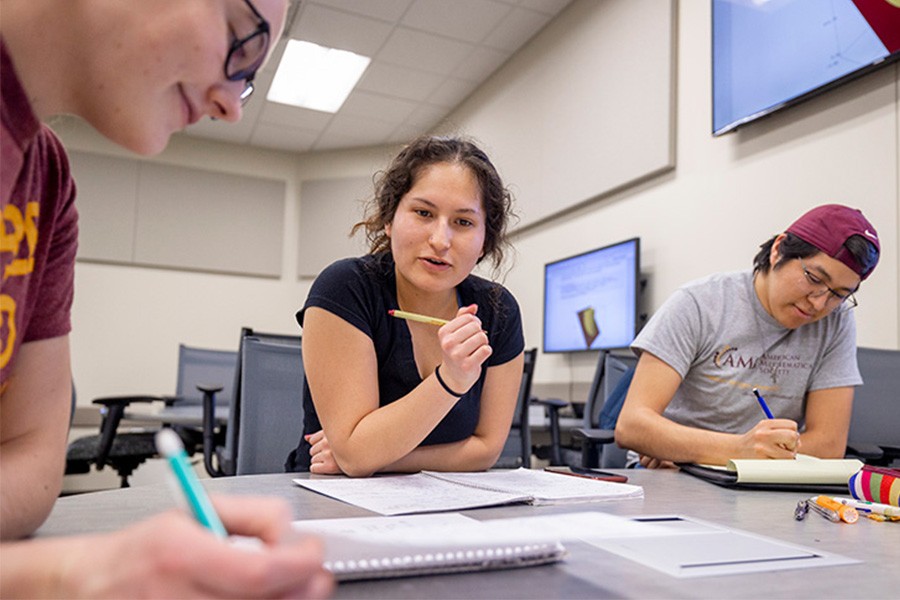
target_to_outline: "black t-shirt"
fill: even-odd
[[[394,263],[389,253],[341,260],[327,267],[315,280],[303,309],[297,313],[297,321],[302,327],[304,311],[313,306],[325,309],[353,325],[372,339],[377,356],[380,405],[384,406],[408,394],[422,382],[415,362],[411,336],[406,321],[392,317],[387,312],[398,308]],[[499,284],[471,275],[457,286],[459,306],[478,304],[477,314],[488,336],[493,352],[483,366],[503,365],[523,352],[524,344],[519,307],[512,295]],[[460,441],[472,435],[478,422],[481,392],[488,369],[483,368],[479,379],[423,441],[422,446]],[[309,444],[301,438],[298,448],[292,451],[285,464],[287,471],[306,471],[310,468]],[[321,429],[308,384],[304,377],[304,434],[311,434]]]

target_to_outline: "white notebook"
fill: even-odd
[[[394,515],[449,511],[522,502],[538,505],[549,504],[565,504],[643,498],[643,489],[639,486],[575,477],[521,468],[515,470],[466,473],[441,473],[425,471],[409,475],[383,476],[360,479],[337,477],[293,480],[300,486],[383,515]]]
[[[322,540],[324,547],[324,567],[333,573],[337,581],[372,579],[516,568],[556,562],[566,554],[561,543],[542,532],[524,531],[522,527],[513,528],[506,526],[503,520],[483,522],[455,513],[396,517],[370,517],[298,521],[293,524],[296,531],[315,535]]]

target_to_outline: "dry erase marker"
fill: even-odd
[[[180,438],[170,429],[166,428],[160,430],[155,437],[156,446],[160,454],[167,458],[170,466],[194,516],[199,523],[211,530],[213,534],[222,539],[226,539],[228,534],[204,489],[192,469]]]
[[[424,323],[439,326],[446,325],[449,321],[437,318],[399,310],[392,309],[388,311],[391,316],[399,318]]]
[[[773,419],[774,417],[767,405],[764,399],[760,393],[757,388],[753,387],[752,391],[768,419]]]
[[[837,497],[833,499],[860,512],[878,514],[890,517],[900,517],[900,507],[895,507],[890,505],[865,501],[848,498],[841,498]]]

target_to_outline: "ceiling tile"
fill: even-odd
[[[443,0],[415,0],[402,19],[402,23],[406,26],[460,40],[476,43],[481,42],[485,37],[501,20],[510,10],[510,6],[490,0],[454,0],[450,2]]]
[[[322,5],[352,13],[379,19],[392,23],[398,22],[413,0],[308,0],[310,4]]]
[[[316,4],[305,5],[295,28],[295,38],[332,48],[351,51],[372,58],[387,40],[394,26],[383,21],[339,11]]]
[[[272,102],[267,102],[258,120],[262,123],[295,127],[310,130],[323,130],[334,116],[333,114]]]
[[[422,101],[434,92],[443,81],[443,76],[381,63],[375,62],[370,65],[357,87],[361,90],[374,92],[409,100]]]
[[[414,140],[428,131],[408,124],[404,124],[392,133],[385,142],[386,143],[406,144]]]
[[[438,74],[447,75],[451,74],[456,68],[470,53],[473,47],[472,45],[435,35],[400,27],[395,30],[377,57],[378,60],[404,67],[422,70]]]
[[[485,45],[510,52],[516,51],[545,25],[549,22],[551,16],[528,9],[516,8],[490,33],[484,41]]]
[[[406,121],[406,124],[419,129],[421,133],[433,127],[446,115],[446,111],[441,108],[423,104],[415,110]]]
[[[567,5],[571,3],[571,0],[521,0],[519,4],[522,7],[542,12],[549,15],[554,16],[563,10]]]
[[[456,69],[453,75],[457,78],[467,80],[474,82],[481,82],[485,80],[512,55],[508,52],[485,47],[480,47],[475,49],[468,59]]]
[[[375,119],[346,115],[338,115],[329,125],[321,138],[323,139],[330,135],[336,135],[344,137],[357,137],[362,140],[370,140],[372,144],[379,143],[388,137],[398,125]]]
[[[476,82],[453,78],[446,78],[441,84],[427,99],[428,104],[442,107],[450,109],[458,105],[474,91],[478,84]]]
[[[303,152],[311,150],[320,133],[281,125],[260,124],[253,133],[252,142],[256,145],[264,147],[288,151]]]
[[[395,124],[399,124],[409,117],[420,104],[416,102],[393,97],[389,97],[360,90],[355,90],[349,97],[341,109],[341,114],[376,119]]]
[[[304,0],[289,36],[356,52],[374,58],[356,88],[336,115],[269,102],[264,99],[288,40],[282,37],[274,47],[270,62],[256,76],[257,91],[251,102],[244,108],[242,121],[237,124],[205,120],[186,129],[183,134],[232,143],[303,152],[312,150],[345,148],[406,141],[435,127],[453,129],[452,123],[444,123],[445,116],[463,101],[517,50],[568,4],[571,0]]]

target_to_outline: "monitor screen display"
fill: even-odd
[[[545,265],[543,331],[543,351],[549,353],[621,348],[628,347],[636,334],[640,246],[638,237]]]
[[[900,2],[893,0],[712,0],[713,133],[718,135],[784,107],[799,102],[896,59],[900,58]]]

